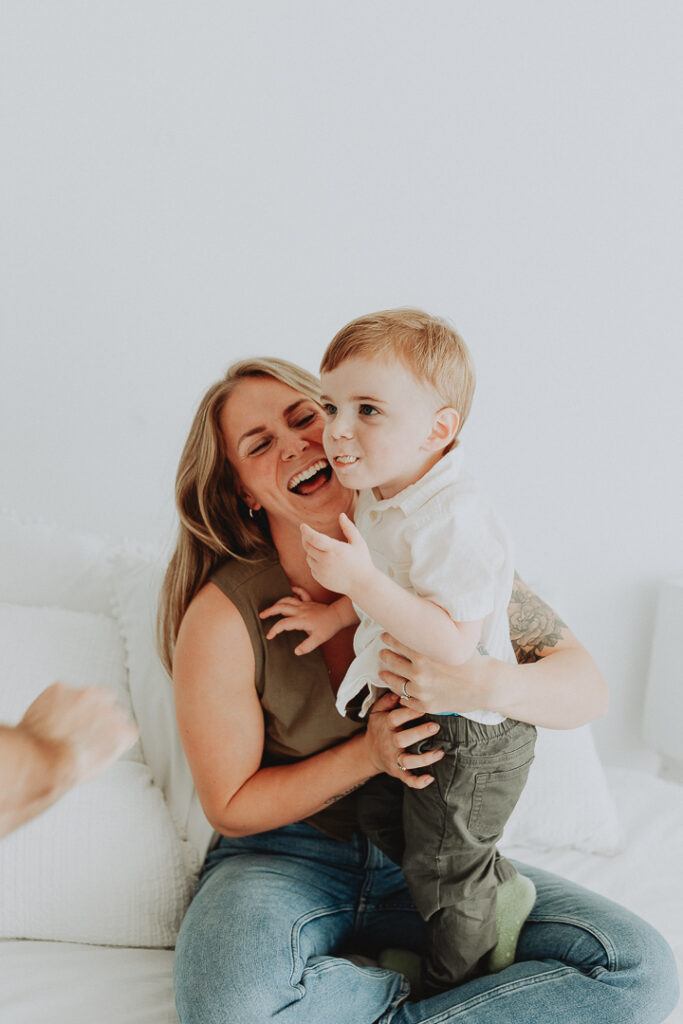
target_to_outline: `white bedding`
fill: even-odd
[[[172,996],[172,952],[168,950],[125,949],[52,942],[6,941],[0,943],[0,1021],[4,1024],[178,1024]],[[624,851],[614,856],[591,855],[572,849],[541,851],[516,846],[505,849],[510,855],[564,875],[627,906],[658,928],[672,945],[683,976],[683,872],[683,787],[637,772],[615,768],[608,771],[610,785],[618,805],[624,834]],[[683,1009],[680,1005],[668,1019],[668,1024],[683,1024]]]

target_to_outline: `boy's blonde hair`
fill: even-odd
[[[459,433],[470,411],[476,380],[474,365],[467,345],[449,322],[414,308],[401,308],[372,313],[353,320],[340,330],[327,347],[321,362],[321,373],[332,371],[347,359],[378,357],[387,361],[397,357],[419,381],[431,385],[446,405],[457,410],[459,420],[457,432],[447,451],[457,446]]]

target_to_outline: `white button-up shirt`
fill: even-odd
[[[371,490],[361,491],[354,521],[367,543],[375,566],[404,588],[442,607],[455,622],[483,620],[481,641],[491,655],[511,663],[516,661],[510,640],[507,611],[512,589],[514,570],[511,546],[506,529],[472,477],[463,472],[463,455],[460,447],[444,455],[423,477],[391,498],[378,501]],[[356,606],[360,621],[354,640],[355,658],[344,679],[337,694],[337,706],[342,713],[349,702],[367,684],[371,692],[363,707],[364,714],[384,688],[378,676],[381,627]],[[465,717],[487,724],[499,723],[505,717],[495,712],[480,710],[466,713]]]

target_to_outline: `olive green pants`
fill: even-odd
[[[359,814],[362,830],[387,856],[401,865],[415,905],[429,926],[423,969],[423,979],[427,990],[439,992],[484,971],[484,958],[496,944],[496,886],[517,874],[515,869],[495,847],[524,787],[533,758],[536,733],[534,726],[508,719],[497,725],[484,725],[457,715],[426,715],[424,719],[438,722],[440,733],[408,749],[412,754],[442,747],[445,756],[426,770],[436,779],[425,790],[415,790],[384,774],[366,783],[359,795]]]

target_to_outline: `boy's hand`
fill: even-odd
[[[317,582],[330,591],[347,595],[357,602],[357,595],[363,590],[373,573],[377,571],[371,559],[368,547],[362,536],[350,519],[343,512],[338,519],[347,542],[335,540],[305,524],[301,525],[302,542],[310,570]]]
[[[299,655],[309,653],[336,634],[343,627],[339,616],[333,605],[314,602],[306,590],[301,587],[293,586],[292,590],[295,596],[282,598],[273,605],[259,613],[259,617],[263,619],[277,615],[283,616],[268,632],[266,638],[270,640],[285,631],[299,630],[307,633],[308,637],[294,649],[294,654]]]

